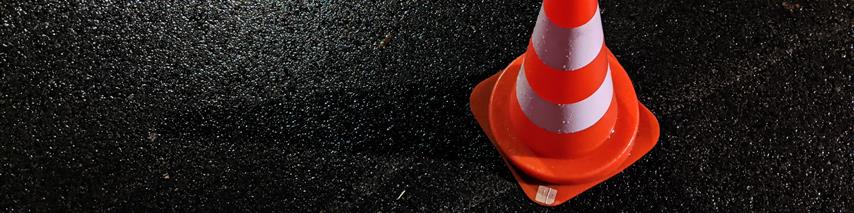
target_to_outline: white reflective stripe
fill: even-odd
[[[611,103],[613,96],[613,87],[610,66],[607,71],[606,76],[600,86],[593,94],[581,101],[569,104],[555,104],[543,99],[537,95],[529,83],[526,77],[523,64],[517,77],[516,94],[518,102],[523,112],[534,124],[551,132],[566,134],[578,132],[588,128],[593,125],[601,119],[607,111]],[[568,87],[554,89],[572,89]]]
[[[542,7],[532,37],[533,46],[537,54],[543,63],[555,69],[570,71],[576,70],[581,68],[592,62],[599,54],[604,43],[604,39],[599,8],[597,7],[595,14],[588,22],[581,26],[574,28],[563,28],[551,22],[545,13]]]
[[[538,190],[535,199],[538,203],[539,202],[543,203],[547,205],[553,204],[558,190],[550,187],[540,185],[539,187],[538,185]]]

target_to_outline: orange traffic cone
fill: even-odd
[[[597,0],[544,0],[535,28],[526,52],[515,60],[504,70],[494,75],[476,86],[471,97],[471,108],[481,127],[501,153],[515,178],[530,199],[542,205],[553,206],[558,205],[622,171],[652,149],[659,136],[659,127],[656,119],[648,109],[638,102],[631,81],[623,68],[605,45]]]

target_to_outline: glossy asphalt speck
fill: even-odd
[[[854,1],[601,1],[606,41],[632,77],[640,99],[660,118],[662,136],[657,147],[628,170],[556,208],[541,208],[526,199],[468,111],[468,95],[475,84],[501,69],[524,50],[538,11],[539,1],[399,1],[220,1],[208,3],[167,2],[99,3],[87,1],[13,1],[0,3],[0,208],[4,211],[93,210],[135,210],[248,211],[300,209],[311,211],[681,211],[808,210],[844,212],[854,208]]]

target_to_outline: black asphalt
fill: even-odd
[[[539,207],[525,198],[502,161],[469,113],[468,96],[474,85],[499,70],[524,51],[538,11],[539,1],[284,1],[173,2],[0,1],[0,211],[122,211],[126,210],[193,211],[236,211],[301,210],[313,212],[464,211],[708,211],[781,210],[854,211],[854,4],[853,0],[639,1],[601,1],[606,41],[634,81],[640,99],[660,119],[662,136],[656,148],[621,174],[556,208]]]

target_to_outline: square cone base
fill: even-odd
[[[600,183],[612,177],[625,169],[638,160],[652,149],[657,142],[659,135],[659,126],[657,121],[653,114],[642,104],[638,104],[639,110],[639,124],[638,131],[631,154],[625,162],[614,172],[605,176],[601,179],[581,184],[554,184],[541,181],[526,175],[516,168],[508,161],[505,155],[498,147],[495,140],[489,120],[489,105],[491,102],[491,94],[498,78],[505,71],[502,71],[490,77],[477,85],[474,89],[470,98],[471,109],[480,126],[501,155],[514,177],[529,199],[541,205],[548,206],[556,206],[561,204]],[[614,71],[621,72],[625,72],[621,66],[616,66]]]

